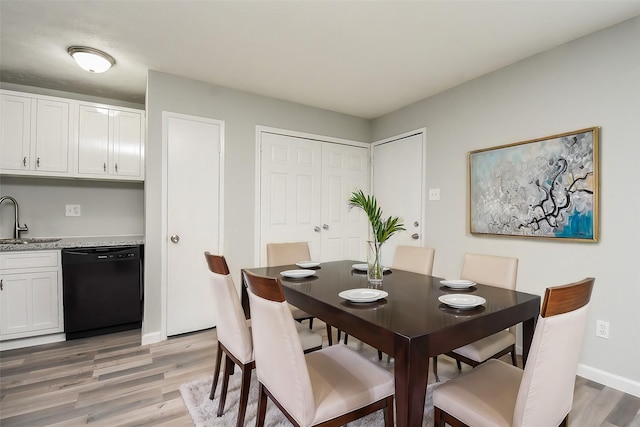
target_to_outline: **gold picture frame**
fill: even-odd
[[[471,235],[489,235],[515,237],[529,237],[569,241],[597,242],[599,237],[599,127],[593,127],[536,139],[468,152],[469,202],[469,227]]]

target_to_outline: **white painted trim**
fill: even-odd
[[[577,375],[623,392],[640,398],[640,382],[633,380],[583,364],[578,364],[577,371]]]
[[[157,332],[146,333],[148,334],[143,334],[141,338],[141,345],[147,345],[157,343],[159,342],[167,339],[166,334],[164,334],[160,331],[155,331]]]
[[[66,336],[64,333],[55,334],[32,337],[10,340],[0,342],[0,351],[3,351],[33,346],[52,343],[61,342],[66,340]]]
[[[260,198],[261,184],[261,161],[262,157],[261,144],[261,139],[262,133],[269,133],[287,136],[296,137],[326,142],[366,148],[371,151],[371,144],[363,142],[303,132],[289,130],[261,125],[256,125],[255,164],[255,191],[254,204],[255,208],[254,225],[254,266],[259,266],[260,262],[261,220]]]

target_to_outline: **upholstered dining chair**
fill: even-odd
[[[287,242],[283,243],[266,243],[267,261],[267,266],[274,266],[294,264],[301,261],[310,261],[311,259],[308,242]],[[309,329],[313,328],[313,316],[297,307],[293,305],[290,305],[293,317],[297,321],[309,320]],[[326,327],[329,345],[333,344],[331,327],[327,323]]]
[[[221,416],[224,411],[229,380],[234,364],[241,368],[241,392],[237,422],[238,427],[243,426],[247,404],[251,373],[255,365],[251,328],[248,324],[224,256],[214,255],[205,251],[205,257],[211,273],[210,281],[214,291],[218,319],[216,328],[218,344],[214,377],[210,395],[210,400],[214,398],[221,367],[222,355],[225,354],[225,365],[220,398],[217,415]],[[296,322],[296,326],[301,347],[303,351],[308,352],[321,349],[323,337],[310,331]]]
[[[433,391],[434,413],[434,427],[444,427],[445,422],[452,426],[512,426],[527,427],[550,426],[567,426],[568,417],[572,404],[576,372],[582,345],[589,302],[595,278],[587,278],[582,281],[562,286],[547,288],[524,370],[499,360],[491,360],[439,386]]]
[[[254,348],[259,388],[258,409],[256,427],[264,426],[268,396],[294,426],[340,426],[380,409],[384,409],[385,425],[389,427],[394,426],[394,379],[391,373],[341,344],[332,346],[304,355],[295,334],[294,322],[279,279],[259,276],[243,271],[244,279],[247,284],[254,329]]]
[[[394,269],[399,269],[425,275],[432,275],[435,251],[433,248],[414,246],[399,245],[396,248],[393,260],[392,267]]]
[[[473,281],[480,284],[515,290],[517,278],[518,258],[478,254],[465,254],[463,266],[460,278]],[[513,366],[517,366],[515,346],[516,342],[516,330],[514,326],[508,329],[494,334],[449,352],[445,354],[455,359],[459,371],[463,362],[474,367],[492,358],[497,358],[510,353]],[[439,380],[437,369],[437,355],[433,360],[433,368],[435,379]]]

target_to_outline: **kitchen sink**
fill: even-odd
[[[0,239],[0,244],[22,244],[47,243],[56,242],[61,240],[61,238],[24,238],[18,239],[8,238]]]

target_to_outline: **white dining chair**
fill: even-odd
[[[394,269],[399,269],[425,275],[432,275],[434,258],[435,254],[435,249],[426,247],[399,245],[396,248],[393,260],[392,267]]]
[[[246,319],[232,278],[224,256],[204,253],[211,275],[210,280],[214,293],[215,305],[217,312],[217,323],[216,327],[218,344],[217,348],[215,372],[209,399],[214,399],[221,367],[222,356],[225,355],[225,365],[217,416],[221,416],[224,412],[230,374],[232,373],[234,364],[241,368],[241,389],[237,422],[238,427],[243,426],[248,398],[251,372],[255,366],[252,338],[252,331]],[[296,330],[302,350],[308,352],[319,350],[322,346],[322,337],[296,322]]]
[[[516,286],[518,265],[518,258],[477,254],[465,254],[463,267],[460,278],[473,281],[480,284],[515,290]],[[517,366],[515,346],[516,342],[516,328],[514,326],[506,330],[501,331],[477,341],[455,349],[444,354],[455,359],[459,371],[462,369],[461,362],[474,367],[492,358],[497,358],[510,353],[513,366]],[[436,355],[433,359],[433,369],[435,378],[439,381],[438,370],[438,360]]]
[[[265,421],[267,398],[271,399],[294,426],[340,426],[380,409],[384,410],[386,427],[394,426],[394,378],[391,373],[341,344],[327,347],[305,355],[295,337],[294,322],[279,279],[259,276],[243,271],[247,285],[254,330],[254,347],[257,373],[259,385],[258,412],[256,426],[261,427]]]
[[[283,243],[267,243],[266,247],[267,257],[267,266],[291,265],[301,261],[311,261],[310,250],[307,242],[287,242]],[[290,305],[293,317],[297,321],[309,320],[309,329],[312,329],[314,316],[293,305]],[[331,325],[327,324],[326,328],[329,346],[333,344]]]
[[[434,427],[444,427],[446,423],[453,426],[487,427],[492,426],[514,427],[567,426],[569,413],[572,406],[576,372],[581,350],[590,298],[595,278],[588,278],[579,282],[547,289],[535,330],[526,365],[523,370],[500,360],[493,359],[444,383],[433,390],[434,414]]]

